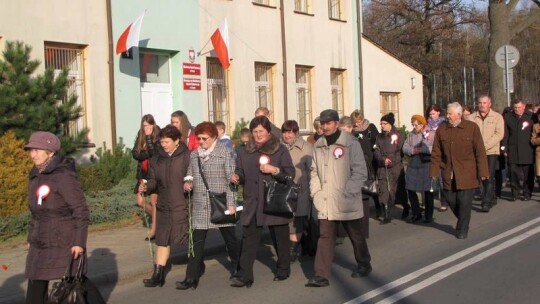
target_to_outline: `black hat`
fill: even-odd
[[[390,125],[394,125],[395,121],[394,114],[391,112],[383,116],[380,120],[380,121],[384,121],[389,123]]]
[[[320,114],[320,122],[339,121],[339,116],[336,110],[328,109],[323,111]]]

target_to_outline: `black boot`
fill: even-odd
[[[198,286],[198,280],[191,279],[187,279],[187,277],[184,281],[180,281],[176,282],[176,289],[183,290],[191,289],[195,290]]]
[[[151,278],[147,279],[144,279],[143,282],[145,287],[155,287],[157,286],[162,287],[164,284],[164,270],[165,266],[164,266],[156,264],[154,266],[154,271]]]
[[[402,214],[401,219],[404,220],[408,218],[410,211],[410,207],[408,203],[403,203],[403,210]]]
[[[391,222],[391,217],[390,212],[387,204],[382,204],[383,214],[383,218],[380,224],[387,224]]]
[[[293,263],[298,259],[299,251],[298,253],[299,244],[300,243],[291,241],[290,252],[290,262]]]

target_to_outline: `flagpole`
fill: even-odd
[[[201,54],[202,50],[207,46],[211,39],[212,38],[209,38],[203,47],[197,52],[197,56],[200,57],[200,56],[208,53],[212,51],[210,51],[206,52]]]

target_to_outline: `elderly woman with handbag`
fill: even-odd
[[[191,153],[190,164],[186,175],[194,180],[184,182],[184,188],[186,192],[193,191],[191,195],[192,213],[192,228],[193,254],[189,255],[185,277],[184,281],[176,282],[176,288],[182,290],[198,288],[199,279],[204,272],[204,249],[205,241],[208,230],[218,228],[225,242],[232,266],[231,270],[232,274],[238,266],[239,248],[235,232],[236,222],[234,216],[229,223],[213,223],[211,218],[212,210],[210,195],[214,193],[225,193],[227,206],[229,214],[236,214],[236,204],[234,194],[230,186],[229,178],[234,174],[235,162],[231,149],[224,143],[218,140],[218,130],[212,122],[204,122],[197,125],[194,132],[199,143],[199,147]]]
[[[292,218],[270,215],[263,212],[265,199],[265,184],[274,181],[285,182],[288,177],[294,178],[295,170],[288,149],[280,143],[280,139],[271,134],[271,124],[266,116],[258,116],[252,119],[249,126],[252,136],[244,149],[238,150],[236,173],[231,178],[231,182],[243,184],[244,209],[240,219],[243,229],[243,234],[239,273],[231,279],[231,287],[251,287],[254,279],[253,267],[263,227],[268,226],[273,240],[277,255],[277,266],[274,281],[282,281],[288,278],[290,274],[289,235],[289,229],[288,225]]]
[[[426,119],[421,115],[412,115],[411,122],[413,128],[405,141],[402,149],[404,154],[410,157],[405,176],[406,182],[406,188],[411,205],[412,213],[411,223],[416,223],[422,219],[422,211],[421,213],[417,192],[422,192],[424,196],[425,212],[424,223],[430,223],[433,221],[434,199],[432,181],[429,175],[431,152],[435,135],[435,131],[431,130],[426,127],[427,123]]]
[[[46,303],[49,280],[59,279],[63,276],[71,260],[72,266],[72,273],[67,275],[74,276],[77,271],[79,263],[78,259],[83,255],[86,247],[89,212],[87,205],[75,168],[75,163],[73,159],[58,155],[61,146],[59,138],[50,132],[39,131],[32,134],[25,148],[29,153],[34,165],[29,174],[28,197],[28,202],[31,215],[28,238],[29,249],[26,263],[25,276],[28,280],[26,303]],[[86,273],[86,269],[82,269],[82,274]]]

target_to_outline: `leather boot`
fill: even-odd
[[[380,224],[387,224],[391,222],[391,216],[389,210],[388,205],[384,204],[382,204],[383,214],[383,218]]]
[[[157,286],[162,287],[164,284],[164,270],[165,266],[164,266],[156,264],[154,266],[154,270],[152,276],[148,279],[144,279],[143,282],[145,287],[155,287]]]
[[[290,262],[293,263],[298,259],[298,253],[299,243],[297,242],[292,242],[291,240],[290,253]]]
[[[403,210],[401,218],[402,219],[404,220],[407,219],[410,213],[410,207],[408,203],[403,203]]]

